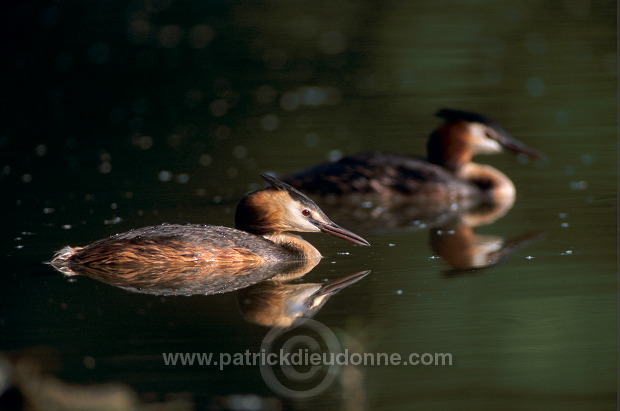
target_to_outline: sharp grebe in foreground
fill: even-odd
[[[493,167],[477,164],[471,161],[476,154],[492,154],[506,151],[536,159],[542,159],[542,155],[510,137],[504,129],[489,118],[475,113],[450,109],[442,109],[436,115],[446,121],[430,135],[427,147],[427,158],[423,159],[400,154],[379,152],[347,156],[335,162],[321,164],[282,178],[287,183],[307,193],[321,196],[376,195],[385,198],[413,196],[428,200],[485,196],[493,198],[504,196],[514,196],[515,188],[510,179]]]
[[[209,225],[163,225],[138,229],[97,241],[85,247],[66,247],[58,252],[50,264],[67,275],[77,274],[71,267],[77,265],[100,266],[127,266],[145,264],[212,264],[225,266],[230,264],[258,266],[262,264],[272,264],[285,261],[310,259],[322,257],[319,251],[306,241],[287,231],[312,232],[323,232],[362,245],[370,245],[366,240],[332,222],[313,201],[292,187],[268,175],[262,175],[263,179],[270,184],[268,188],[248,194],[241,201],[237,207],[235,218],[235,229]]]

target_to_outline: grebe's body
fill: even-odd
[[[57,253],[51,264],[60,271],[69,275],[76,274],[71,267],[76,265],[101,266],[128,266],[146,264],[156,265],[189,264],[205,263],[226,266],[233,264],[255,266],[286,261],[318,258],[322,255],[310,243],[286,231],[323,232],[362,245],[370,245],[367,241],[353,233],[336,225],[320,210],[318,206],[303,194],[286,184],[265,174],[264,179],[270,184],[268,188],[249,194],[242,199],[237,208],[235,229],[209,225],[163,225],[138,229],[97,241],[85,247],[66,247]]]
[[[89,265],[127,265],[138,264],[148,261],[157,264],[178,264],[215,261],[216,260],[254,264],[277,262],[285,260],[305,258],[300,250],[279,245],[263,237],[232,228],[218,226],[185,224],[181,225],[164,224],[157,226],[136,229],[97,241],[87,246],[74,248],[68,247],[61,251],[58,257],[62,259],[63,254],[70,253],[71,263]]]
[[[335,162],[323,164],[283,177],[283,181],[307,193],[322,196],[342,196],[354,194],[375,195],[385,198],[398,197],[414,197],[432,200],[450,198],[454,199],[485,196],[492,198],[514,196],[515,188],[510,179],[493,167],[477,164],[471,161],[476,154],[491,154],[506,151],[523,154],[532,158],[542,158],[540,154],[509,137],[508,133],[495,122],[479,114],[457,110],[443,109],[436,114],[446,122],[432,133],[427,144],[427,159],[398,154],[380,152],[347,156]]]

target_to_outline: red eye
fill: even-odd
[[[308,209],[304,209],[303,211],[302,209],[302,215],[307,217],[311,215],[311,213]]]

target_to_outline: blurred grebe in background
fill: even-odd
[[[425,159],[396,153],[378,152],[346,156],[335,162],[325,163],[285,176],[282,180],[308,194],[322,196],[372,195],[390,199],[396,197],[414,197],[430,201],[485,196],[492,198],[515,196],[515,187],[508,177],[493,167],[472,162],[472,158],[478,154],[493,154],[505,151],[526,156],[535,159],[543,159],[542,155],[510,137],[504,129],[491,119],[476,113],[450,109],[441,109],[435,114],[446,121],[431,134],[427,144],[427,155]]]

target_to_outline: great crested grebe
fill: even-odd
[[[245,195],[237,206],[235,218],[235,228],[207,225],[174,225],[168,224],[132,230],[103,239],[84,247],[66,247],[58,252],[50,264],[67,275],[77,274],[71,267],[77,265],[100,266],[127,266],[145,264],[196,264],[205,263],[218,265],[243,264],[252,265],[273,264],[285,261],[319,258],[322,254],[308,242],[287,231],[312,232],[322,232],[365,246],[370,245],[366,240],[332,222],[312,200],[292,187],[268,175],[262,175],[263,179],[271,185],[267,188]]]
[[[285,176],[282,180],[311,195],[326,196],[343,196],[352,194],[377,195],[384,198],[399,197],[415,197],[429,200],[451,198],[455,199],[484,196],[492,197],[514,196],[515,188],[510,179],[493,167],[474,163],[470,160],[477,154],[491,154],[506,151],[536,159],[543,159],[542,155],[510,137],[502,127],[485,116],[471,112],[449,109],[441,109],[435,114],[446,121],[430,135],[427,145],[427,159],[392,153],[378,152],[346,156],[335,162],[322,164]]]

